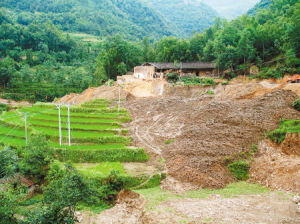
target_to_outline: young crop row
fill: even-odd
[[[71,112],[71,117],[74,118],[95,119],[107,119],[105,118],[112,119],[118,118],[121,116],[128,116],[128,113],[123,112],[117,113],[90,113],[86,112],[86,113],[73,112],[72,114]],[[50,116],[54,116],[58,117],[58,110],[56,109],[44,110],[40,108],[34,107],[25,107],[21,109],[20,112],[28,112],[34,114],[38,113],[39,114]],[[66,117],[68,116],[68,112],[64,110],[61,111],[61,115],[62,117]]]
[[[73,150],[58,148],[60,149],[56,149],[56,153],[57,157],[60,161],[70,161],[74,163],[87,163],[112,162],[144,162],[148,161],[149,157],[145,152],[144,149],[138,148],[139,149],[126,148],[116,149],[112,148],[108,149],[91,149],[87,150],[83,149],[71,149]]]
[[[121,125],[116,123],[114,124],[103,124],[99,125],[91,124],[77,124],[71,123],[71,127],[73,130],[88,131],[98,131],[113,130],[118,129],[122,127]],[[59,122],[44,121],[36,120],[31,118],[31,119],[28,120],[28,124],[34,126],[46,127],[53,128],[59,128]],[[61,126],[63,129],[67,129],[68,128],[68,124],[65,120],[64,122],[61,122]]]

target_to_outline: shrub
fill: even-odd
[[[176,73],[168,73],[167,76],[169,82],[173,82],[174,83],[178,81],[178,74]]]
[[[256,144],[252,144],[251,149],[251,150],[254,154],[257,150],[257,145]]]
[[[249,177],[249,171],[250,167],[248,161],[244,161],[240,160],[241,161],[236,161],[232,163],[227,166],[228,168],[238,180],[247,180]]]
[[[169,144],[174,143],[176,141],[173,139],[168,139],[163,142],[168,145]]]
[[[298,98],[293,104],[293,106],[296,110],[300,111],[300,98]]]
[[[0,191],[0,224],[8,224],[8,223],[12,224],[17,223],[15,217],[14,219],[14,215],[16,211],[18,203],[18,199],[15,195],[10,193],[11,192],[3,191],[1,188]]]
[[[215,85],[216,85],[216,81],[215,83],[214,79],[210,78],[206,78],[204,83],[206,86]]]
[[[11,176],[15,174],[18,168],[18,157],[16,153],[12,150],[9,148],[4,148],[4,150],[0,150],[0,179],[3,178]]]
[[[229,85],[229,81],[228,80],[223,82],[222,81],[222,85]]]
[[[110,87],[114,85],[115,83],[115,81],[111,79],[109,79],[105,84],[105,85]]]
[[[20,163],[20,167],[21,173],[32,178],[34,178],[37,183],[40,183],[46,176],[49,169],[50,162],[54,159],[54,151],[49,145],[44,136],[33,136],[32,137],[28,145],[25,149],[23,154],[23,158],[21,162]]]
[[[35,210],[31,211],[23,222],[24,224],[39,223],[60,223],[71,224],[75,223],[77,219],[75,215],[75,209],[79,202],[85,202],[93,204],[99,203],[101,199],[100,194],[94,187],[69,164],[68,164],[62,169],[55,163],[51,168],[49,172],[50,175],[46,178],[50,181],[48,185],[44,190],[43,206]]]
[[[209,95],[214,95],[214,91],[213,90],[209,90],[205,93]]]
[[[271,132],[268,133],[268,137],[273,141],[279,144],[283,142],[285,140],[286,134],[287,133],[286,130],[282,129],[276,129],[275,131]]]
[[[128,130],[126,129],[122,129],[121,131],[122,135],[127,135],[128,134]]]

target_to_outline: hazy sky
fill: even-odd
[[[261,0],[199,0],[210,6],[216,10],[219,14],[219,16],[229,19],[232,19],[245,13],[250,9],[257,3]]]

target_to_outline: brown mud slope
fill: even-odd
[[[95,88],[91,88],[87,89],[81,93],[80,94],[72,93],[63,97],[56,102],[60,103],[67,103],[78,104],[90,101],[96,99],[117,99],[119,94],[119,88],[115,86],[110,87],[105,85]],[[127,98],[128,93],[125,91],[121,90],[121,98],[123,99]]]
[[[233,181],[233,177],[226,167],[225,158],[233,158],[243,152],[250,152],[252,143],[258,143],[259,138],[267,131],[275,129],[278,125],[281,118],[291,119],[300,118],[300,113],[295,110],[291,107],[292,103],[298,96],[293,92],[288,90],[274,90],[263,95],[243,98],[235,84],[231,87],[217,87],[215,92],[216,94],[212,96],[200,94],[189,98],[177,96],[168,96],[157,98],[152,98],[136,99],[125,102],[123,106],[129,109],[134,120],[130,123],[128,127],[138,146],[145,147],[147,151],[163,158],[166,164],[166,168],[168,175],[183,183],[189,183],[196,187],[207,187],[220,188]],[[165,144],[165,140],[174,139],[174,143]],[[168,186],[172,188],[173,183]],[[254,88],[253,84],[249,84]],[[244,92],[245,95],[249,94]]]
[[[258,149],[259,155],[251,165],[250,174],[251,180],[257,183],[265,185],[272,189],[282,190],[286,191],[290,191],[296,193],[300,193],[300,148],[299,144],[300,140],[298,134],[289,134],[284,142],[279,146],[266,140],[260,142]]]

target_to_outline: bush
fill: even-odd
[[[293,106],[296,110],[300,111],[300,98],[298,98],[293,104]]]
[[[4,150],[0,150],[0,179],[14,175],[18,169],[18,157],[17,155],[12,149],[8,148],[4,148]]]
[[[175,140],[173,139],[168,139],[163,142],[167,145],[175,142]]]
[[[209,95],[214,95],[214,91],[213,90],[209,90],[205,93]]]
[[[49,169],[50,162],[54,159],[54,152],[53,148],[51,148],[45,138],[46,137],[40,136],[32,136],[31,140],[30,140],[28,145],[25,149],[23,154],[23,158],[21,162],[20,163],[20,169],[21,173],[34,179],[36,183],[40,183],[46,176]]]
[[[274,142],[275,142],[279,144],[283,142],[285,140],[286,134],[287,133],[286,130],[282,129],[276,129],[275,131],[271,132],[268,133],[268,137]]]
[[[23,222],[24,224],[39,223],[54,223],[71,224],[76,223],[77,219],[75,215],[75,209],[79,202],[87,202],[93,204],[97,204],[100,200],[100,193],[89,185],[89,182],[85,180],[83,176],[81,176],[69,163],[62,170],[58,165],[54,163],[51,167],[48,178],[49,184],[44,190],[43,207],[30,212],[26,218]]]
[[[249,171],[250,167],[248,161],[244,161],[240,160],[232,163],[228,165],[228,168],[238,180],[247,180],[249,177]]]
[[[229,81],[228,80],[221,83],[223,85],[229,85]]]
[[[179,78],[177,73],[168,73],[167,76],[169,82],[175,83],[178,81],[178,77]]]
[[[208,86],[212,85],[216,85],[216,82],[211,78],[206,78],[204,82],[205,85]]]
[[[105,84],[105,85],[110,87],[114,85],[115,83],[115,81],[111,79],[109,79]]]
[[[16,211],[18,203],[17,202],[18,199],[17,198],[14,194],[10,194],[10,193],[1,189],[0,190],[0,224],[12,224],[17,223],[15,217],[14,219],[14,215]]]

